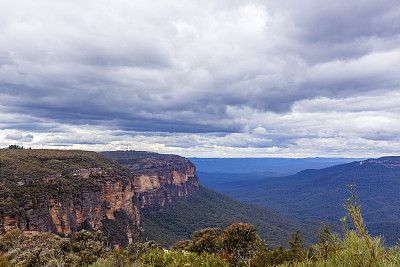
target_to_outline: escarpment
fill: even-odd
[[[195,174],[196,166],[187,159],[174,155],[167,155],[148,152],[136,151],[111,151],[102,153],[116,161],[116,162],[129,168],[135,177],[134,181],[134,185],[140,205],[141,209],[156,209],[162,207],[167,203],[171,203],[176,198],[190,198],[194,196],[199,188],[199,182],[198,178]]]
[[[99,153],[84,151],[43,150],[24,150],[0,149],[0,235],[17,228],[26,231],[39,231],[56,233],[67,236],[73,234],[83,228],[101,230],[109,237],[121,235],[124,243],[131,241],[140,224],[141,213],[143,209],[162,206],[176,198],[183,197],[188,198],[194,195],[198,188],[198,180],[195,174],[195,166],[187,159],[176,156],[132,151]],[[112,156],[119,164],[106,156]],[[113,243],[120,243],[120,240],[114,240]]]

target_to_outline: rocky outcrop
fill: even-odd
[[[134,186],[141,209],[156,209],[161,207],[177,198],[190,198],[194,196],[199,188],[199,180],[195,173],[196,169],[195,165],[185,158],[174,155],[167,155],[148,152],[134,151],[112,151],[102,153],[116,161],[116,162],[129,168],[134,176]]]
[[[56,233],[67,236],[73,234],[82,228],[87,227],[107,232],[110,236],[114,234],[115,229],[105,229],[110,225],[115,228],[115,224],[108,223],[114,220],[119,222],[118,227],[127,235],[127,241],[131,241],[135,233],[140,226],[140,217],[143,210],[161,207],[177,198],[189,198],[194,196],[199,186],[198,178],[195,174],[195,166],[187,159],[177,156],[135,151],[105,152],[103,157],[100,153],[80,151],[41,150],[24,150],[18,151],[0,150],[0,234],[19,228],[25,231],[39,231]],[[107,157],[111,158],[122,165],[117,164]]]
[[[359,161],[358,163],[360,166],[364,165],[369,165],[374,167],[378,166],[382,166],[391,169],[400,169],[400,157],[396,156],[389,156],[387,157],[383,157],[376,159],[368,159],[363,161]]]
[[[68,236],[75,233],[85,225],[97,230],[102,229],[102,221],[105,219],[114,219],[114,211],[125,211],[135,226],[140,225],[140,207],[132,201],[135,196],[135,192],[132,177],[91,176],[92,181],[95,181],[95,186],[83,186],[79,188],[77,192],[65,193],[59,195],[55,194],[51,194],[42,201],[36,199],[27,203],[24,207],[23,212],[19,212],[18,216],[4,216],[3,224],[0,227],[2,233],[18,228],[25,231],[33,231],[50,232]],[[137,228],[131,226],[128,232],[133,233]],[[52,179],[51,184],[57,186],[58,184]],[[79,179],[89,179],[82,177],[76,177]],[[44,183],[40,185],[46,186]]]

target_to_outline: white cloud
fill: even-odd
[[[266,129],[263,127],[259,126],[257,127],[253,130],[253,134],[258,135],[266,135],[267,133]]]

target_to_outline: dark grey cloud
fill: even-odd
[[[14,134],[36,138],[18,139],[27,144],[34,141],[38,145],[79,145],[95,149],[125,147],[135,141],[144,148],[181,153],[210,153],[244,154],[248,153],[273,154],[298,153],[309,154],[349,150],[366,151],[357,147],[383,148],[379,151],[390,151],[389,141],[397,142],[395,138],[400,129],[389,126],[396,123],[399,110],[395,107],[398,103],[393,100],[399,89],[400,47],[400,5],[398,1],[325,1],[303,0],[294,2],[254,1],[159,1],[152,3],[89,1],[82,3],[66,1],[40,1],[34,4],[28,1],[20,0],[4,4],[0,13],[0,144],[6,145]]]
[[[379,38],[390,38],[399,33],[399,29],[400,23],[397,19],[400,2],[393,0],[388,0],[384,1],[352,1],[351,3],[347,1],[338,1],[327,3],[327,1],[318,2],[312,1],[306,1],[310,4],[300,10],[305,13],[296,15],[298,26],[305,30],[304,36],[308,43],[327,43],[331,44],[340,43],[347,43],[353,40],[365,37],[375,36]]]

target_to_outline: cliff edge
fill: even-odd
[[[167,203],[171,203],[176,198],[190,198],[194,196],[199,189],[199,180],[195,173],[196,169],[195,165],[185,158],[176,155],[162,154],[140,151],[109,151],[101,153],[112,159],[116,162],[130,169],[134,177],[134,188],[138,198],[141,209],[150,209],[162,207]]]
[[[146,152],[129,151],[107,152],[103,154],[86,151],[50,150],[0,149],[0,235],[17,228],[26,231],[32,231],[51,232],[66,236],[71,235],[83,228],[89,228],[102,231],[110,238],[114,235],[114,243],[125,243],[130,242],[140,226],[142,210],[154,207],[161,207],[166,203],[170,203],[177,198],[189,198],[195,195],[199,187],[198,179],[195,173],[195,166],[187,159],[173,155],[164,155]]]

